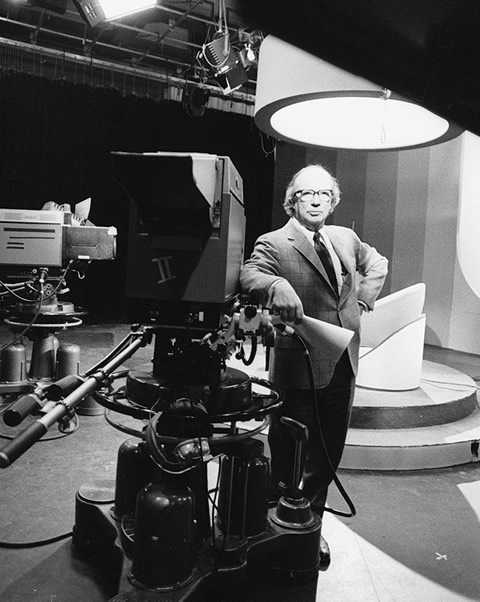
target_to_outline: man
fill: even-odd
[[[352,330],[354,334],[346,351],[337,363],[321,354],[321,349],[309,346],[317,408],[314,403],[304,349],[295,337],[276,335],[270,366],[270,378],[282,391],[283,405],[272,418],[269,434],[269,442],[272,458],[272,499],[279,499],[278,482],[290,483],[293,461],[294,442],[287,437],[280,422],[281,416],[288,416],[306,425],[309,431],[302,483],[303,493],[310,501],[313,510],[322,516],[325,508],[328,487],[339,464],[344,447],[353,399],[355,380],[358,365],[361,312],[373,310],[375,301],[381,290],[387,273],[388,261],[372,247],[365,243],[349,228],[324,224],[340,200],[340,190],[336,180],[322,165],[309,165],[295,174],[286,190],[284,208],[290,219],[284,227],[261,236],[256,242],[252,255],[245,263],[240,276],[241,291],[253,296],[259,304],[269,308],[285,322],[300,323],[305,315]],[[325,566],[331,560],[328,545],[322,537],[320,559]],[[330,266],[319,258],[326,253]],[[324,450],[324,444],[328,451],[328,458]]]

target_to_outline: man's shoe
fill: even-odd
[[[330,549],[328,544],[322,535],[320,541],[320,550],[319,555],[320,567],[328,567],[331,561]]]

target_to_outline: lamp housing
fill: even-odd
[[[92,28],[103,22],[130,15],[139,11],[156,6],[156,0],[74,0],[81,15]]]
[[[255,121],[260,130],[275,138],[310,147],[365,150],[394,150],[420,147],[447,141],[463,132],[462,128],[431,112],[412,101],[369,81],[345,71],[301,49],[269,34],[260,45],[255,108]]]
[[[205,43],[197,55],[197,60],[208,75],[211,78],[220,86],[224,94],[229,94],[240,87],[248,81],[247,69],[255,62],[255,56],[252,57],[253,51],[245,45],[239,50],[231,44],[230,36],[227,30],[218,30],[213,37],[211,41]]]

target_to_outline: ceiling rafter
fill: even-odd
[[[173,77],[184,83],[197,83],[222,96],[222,91],[197,63],[196,58],[211,33],[219,25],[214,18],[219,1],[203,0],[192,0],[179,6],[178,2],[168,4],[162,3],[147,11],[91,28],[84,19],[72,0],[67,0],[66,9],[62,14],[42,8],[42,0],[36,0],[28,4],[20,2],[13,6],[10,1],[0,0],[0,21],[3,39],[28,44],[37,45],[39,49],[63,51],[73,56],[83,55],[92,61],[99,60],[103,66],[110,64],[112,69],[119,70],[127,66],[131,68],[142,66],[137,72],[147,77],[155,77],[158,72],[171,81]],[[232,6],[228,6],[228,26],[232,39],[238,39],[239,31],[246,29]],[[240,94],[230,95],[234,99],[254,97],[256,73],[254,68],[248,75],[248,80],[239,90]]]

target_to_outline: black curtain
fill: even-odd
[[[88,267],[86,278],[78,283],[74,278],[69,281],[75,302],[85,306],[92,320],[122,321],[128,319],[124,288],[129,201],[125,193],[111,177],[110,151],[144,152],[153,151],[203,152],[229,156],[244,180],[244,197],[247,220],[246,252],[248,256],[258,235],[270,228],[273,190],[273,154],[264,149],[261,136],[251,117],[207,109],[202,117],[190,117],[179,102],[161,102],[129,96],[123,97],[119,92],[14,73],[3,73],[0,82],[0,208],[40,209],[47,200],[74,205],[87,197],[92,197],[91,221],[98,226],[115,226],[118,230],[118,257],[114,262],[98,261]]]

